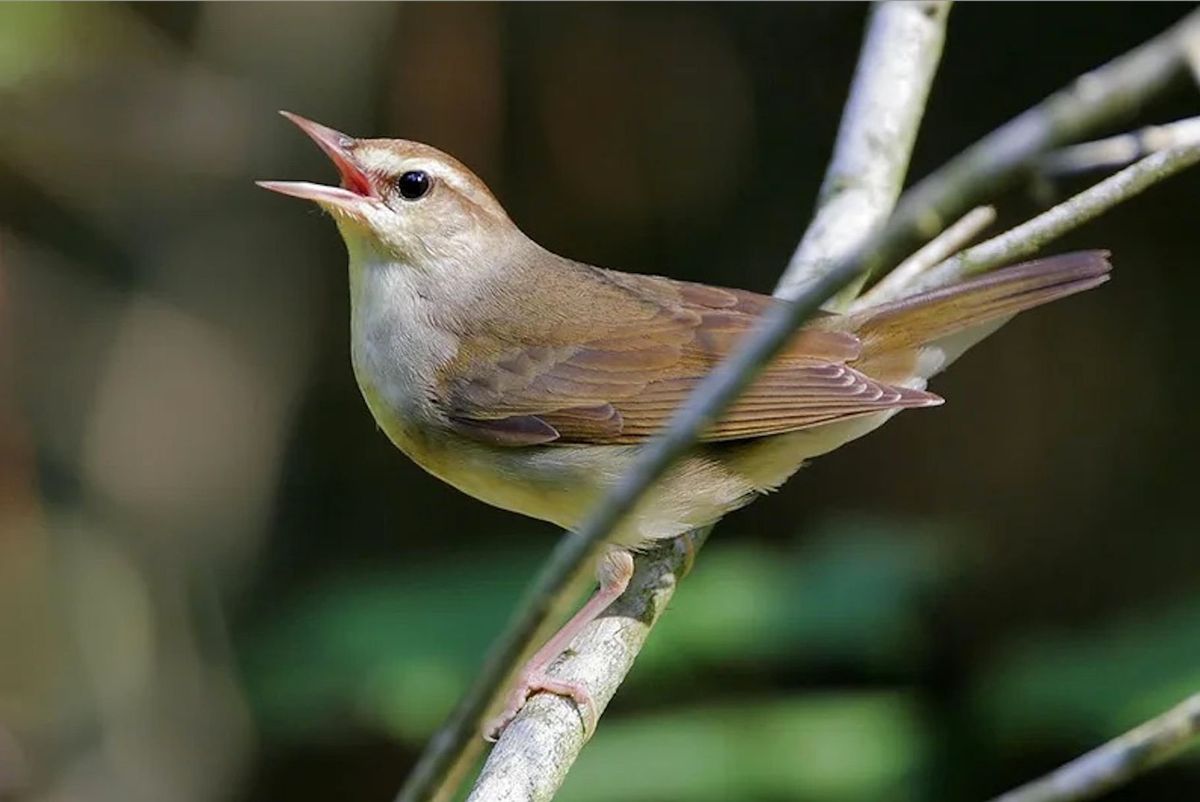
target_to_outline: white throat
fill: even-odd
[[[430,383],[437,374],[437,369],[454,357],[458,347],[458,338],[434,323],[434,305],[440,302],[436,278],[419,267],[406,264],[380,252],[368,239],[357,232],[344,231],[349,257],[352,362],[359,386],[374,416],[394,442],[403,449],[413,430],[431,422],[434,416]]]

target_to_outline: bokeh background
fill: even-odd
[[[358,396],[348,362],[345,256],[333,225],[313,208],[255,189],[254,178],[330,179],[329,164],[275,109],[288,108],[352,133],[420,138],[458,155],[488,181],[522,228],[551,249],[598,264],[769,291],[809,218],[858,49],[864,5],[636,5],[48,4],[0,4],[0,798],[27,800],[234,802],[389,799],[464,686],[556,536],[552,527],[488,508],[428,478],[385,441]],[[1017,320],[935,383],[945,407],[901,416],[879,432],[815,463],[782,491],[729,518],[717,531],[563,790],[561,800],[976,800],[1027,779],[1200,688],[1200,550],[1195,505],[1200,446],[1196,320],[1199,172],[1173,179],[1051,248],[1111,247],[1118,270],[1108,286]],[[1189,11],[1185,4],[960,5],[910,173],[915,178],[1072,77],[1153,35]],[[1113,796],[1123,800],[1177,800],[1200,795],[1200,762],[1183,759]],[[1017,221],[1094,177],[1021,188],[1000,199],[1004,220]],[[1195,115],[1197,87],[1183,83],[1128,127]]]

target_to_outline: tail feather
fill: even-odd
[[[862,355],[854,365],[873,376],[899,378],[901,373],[928,378],[1017,313],[1097,286],[1108,280],[1111,268],[1108,252],[1096,250],[1064,254],[1016,265],[976,279],[863,311],[846,320],[847,327],[858,335],[862,342]],[[917,365],[926,346],[936,346],[939,353],[923,367]]]

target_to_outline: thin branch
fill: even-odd
[[[574,641],[571,652],[552,666],[552,673],[559,678],[586,682],[600,714],[614,695],[642,647],[650,631],[672,597],[688,554],[668,541],[645,554],[627,591]],[[467,802],[529,802],[552,799],[586,740],[580,724],[580,714],[571,700],[543,692],[532,697],[496,744]],[[685,536],[692,538],[692,553],[703,543],[711,527]]]
[[[908,3],[887,2],[875,5],[838,132],[835,148],[819,192],[815,215],[781,279],[776,295],[792,300],[831,269],[837,260],[844,258],[890,215],[903,187],[914,144],[943,47],[949,3],[918,2]]]
[[[1196,694],[1154,719],[1068,763],[1046,776],[996,798],[992,802],[1071,802],[1095,798],[1163,762],[1200,740],[1200,694]]]
[[[1171,123],[1146,127],[1136,131],[1091,142],[1071,146],[1048,154],[1037,163],[1038,172],[1046,176],[1054,177],[1123,167],[1156,152],[1175,147],[1200,143],[1200,117],[1193,117]]]
[[[905,289],[922,274],[961,250],[981,232],[993,223],[998,215],[993,206],[980,206],[973,209],[939,235],[902,262],[885,276],[872,288],[857,299],[851,307],[852,312],[891,301],[909,293]]]
[[[819,305],[859,276],[883,268],[940,230],[943,219],[955,218],[1025,170],[1034,158],[1052,147],[1077,138],[1098,125],[1126,118],[1143,101],[1161,91],[1185,69],[1185,44],[1193,44],[1200,33],[1200,15],[1193,13],[1172,29],[1063,90],[991,134],[909,192],[887,224],[878,229],[859,247],[833,262],[829,270],[791,303],[776,305],[736,353],[711,373],[673,418],[666,431],[642,449],[632,469],[608,492],[576,532],[564,536],[535,580],[527,599],[491,655],[485,673],[463,700],[447,728],[438,733],[399,799],[424,800],[448,792],[447,773],[459,764],[481,718],[500,690],[529,636],[543,619],[550,600],[558,597],[611,530],[658,477],[690,447],[699,432],[721,413],[795,330]]]
[[[586,564],[571,577],[563,577],[561,590],[554,594],[539,593],[537,587],[527,590],[506,627],[487,655],[476,679],[456,708],[431,739],[417,764],[397,796],[395,802],[450,802],[487,745],[479,732],[483,721],[497,713],[516,671],[553,632],[556,621],[565,619],[566,610],[593,581],[594,573]]]
[[[1036,252],[1046,244],[1180,171],[1200,161],[1200,142],[1151,155],[1032,219],[991,239],[965,250],[918,276],[899,290],[900,295],[907,295],[952,284],[970,276],[1013,262]]]

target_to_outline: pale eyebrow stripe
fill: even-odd
[[[498,211],[503,212],[498,202],[478,181],[462,175],[455,169],[447,169],[445,163],[435,158],[419,155],[402,155],[385,148],[367,146],[355,154],[363,167],[382,175],[396,175],[409,170],[424,170],[437,180],[445,182],[467,201],[483,211],[494,214]]]

